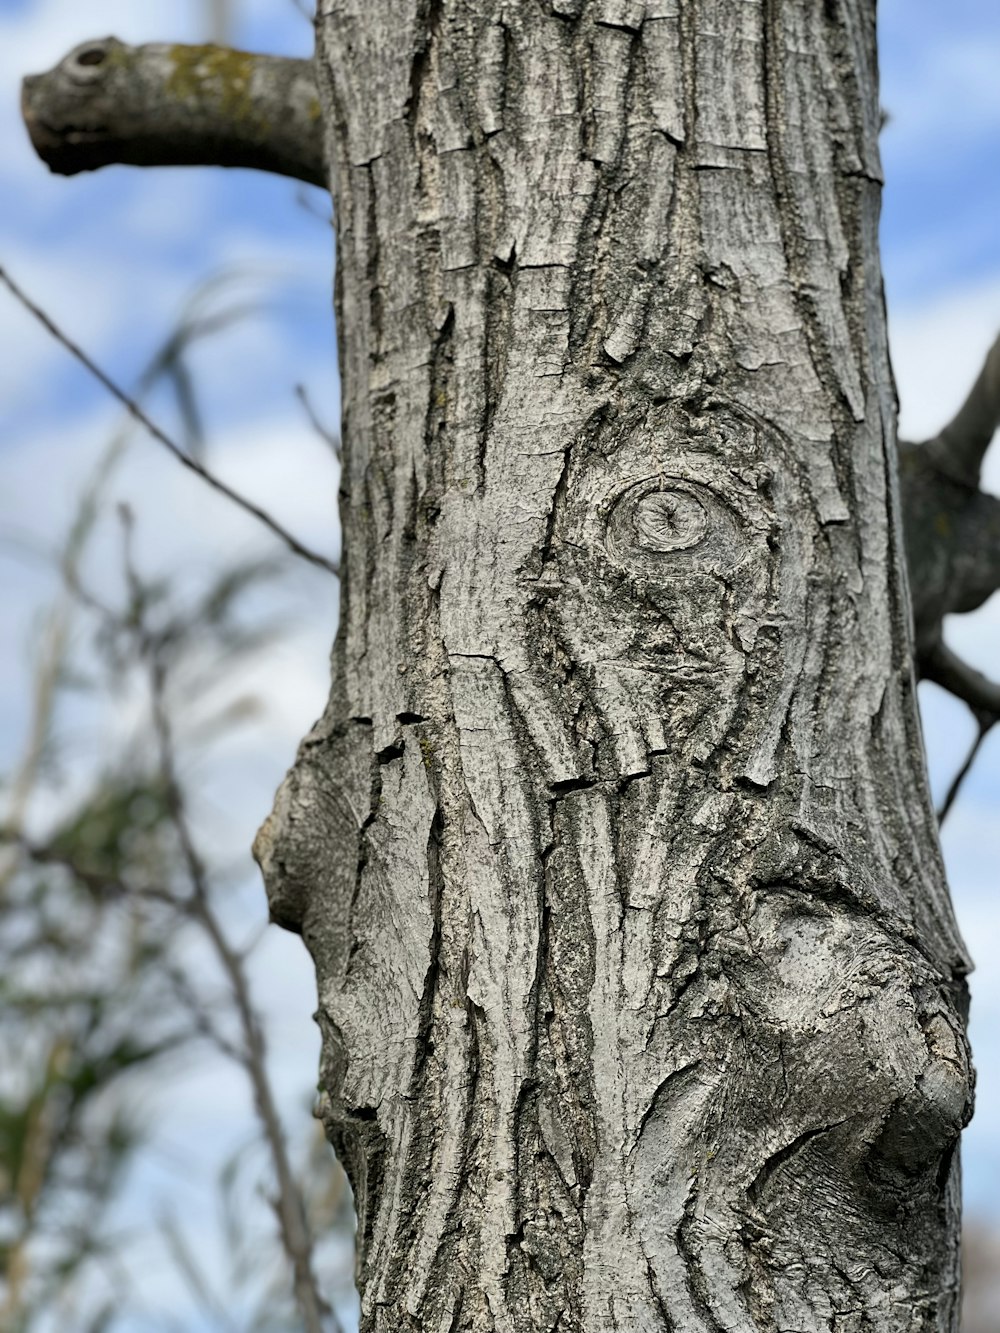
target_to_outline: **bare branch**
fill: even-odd
[[[134,48],[110,37],[79,44],[49,72],[24,79],[21,111],[36,151],[54,172],[69,175],[117,163],[145,166],[208,165],[251,168],[283,175],[325,188],[327,180],[322,143],[320,110],[311,61],[248,53],[217,45],[148,44]]]
[[[978,733],[961,767],[955,776],[938,813],[939,823],[943,822],[955,801],[962,785],[971,769],[980,748],[988,733],[1000,718],[1000,686],[968,664],[943,643],[939,641],[924,663],[924,676],[967,703],[978,724]]]
[[[996,719],[992,719],[985,721],[980,721],[976,737],[962,765],[954,777],[943,802],[938,812],[939,825],[943,823],[956,799],[960,789],[972,766],[980,748]]]
[[[29,298],[0,265],[0,279],[17,299],[71,355],[75,357],[156,441],[164,447],[185,467],[214,489],[265,526],[296,555],[338,577],[339,571],[337,563],[305,546],[264,510],[236,492],[189,455],[152,421],[134,399],[123,390],[75,343],[59,328],[45,311]]]
[[[961,409],[936,437],[924,446],[944,473],[972,487],[978,487],[983,459],[1000,421],[1000,335],[991,347],[981,372]]]
[[[296,395],[301,403],[314,432],[328,445],[338,462],[341,458],[342,448],[340,437],[321,422],[305,386],[300,384],[296,386]]]
[[[941,686],[965,702],[979,720],[1000,718],[1000,686],[969,665],[943,643],[939,642],[935,649],[927,656],[924,673],[926,678]]]
[[[975,761],[981,745],[1000,717],[1000,686],[964,661],[940,640],[924,662],[924,676],[965,702],[971,710],[979,730],[959,771],[955,774],[937,814],[937,822],[943,823]]]
[[[1000,336],[993,344],[971,392],[957,415],[933,440],[921,445],[899,442],[901,496],[915,636],[915,655],[918,675],[934,681],[970,706],[981,732],[952,784],[938,817],[943,820],[953,803],[986,734],[1000,716],[1000,686],[961,660],[944,642],[944,621],[947,614],[968,612],[982,605],[1000,586],[1000,499],[979,489],[981,465],[1000,419]]]
[[[312,1268],[313,1245],[302,1195],[293,1174],[266,1067],[264,1036],[250,996],[249,985],[240,954],[232,948],[210,901],[207,876],[188,821],[183,792],[177,777],[172,729],[165,699],[166,671],[152,643],[148,644],[154,726],[157,738],[161,773],[168,793],[172,819],[191,884],[190,913],[206,932],[229,982],[239,1021],[246,1052],[244,1062],[253,1091],[255,1105],[271,1158],[278,1189],[275,1208],[284,1247],[293,1270],[295,1297],[306,1333],[341,1333],[338,1320],[320,1294]],[[135,580],[134,572],[129,571],[130,582]]]

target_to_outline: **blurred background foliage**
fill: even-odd
[[[296,1301],[300,1280],[337,1294],[350,1282],[342,1240],[354,1230],[349,1187],[319,1130],[289,1153],[276,1105],[247,964],[261,933],[234,929],[230,906],[247,865],[222,865],[199,847],[188,811],[185,771],[261,716],[261,699],[216,688],[235,677],[288,630],[282,587],[300,576],[294,560],[283,551],[206,571],[196,590],[177,588],[168,577],[145,578],[134,557],[134,514],[114,499],[114,473],[135,437],[129,420],[107,445],[56,560],[61,587],[56,601],[39,616],[26,750],[4,781],[5,812],[0,837],[0,1258],[0,1325],[6,1333],[176,1326],[169,1311],[150,1308],[127,1256],[137,1228],[116,1222],[114,1206],[158,1114],[156,1089],[201,1045],[236,1066],[248,1082],[256,1119],[239,1149],[217,1164],[217,1195],[230,1272],[209,1271],[175,1211],[147,1218],[208,1328],[273,1330],[339,1326],[324,1297],[316,1296],[322,1320],[313,1322]],[[194,344],[252,311],[252,304],[220,304],[235,276],[223,273],[200,287],[138,383],[138,398],[169,380],[188,453],[203,457],[206,443],[187,359]],[[65,762],[67,704],[83,693],[100,695],[126,720],[114,745]],[[89,547],[112,526],[121,550],[117,597],[86,583]]]

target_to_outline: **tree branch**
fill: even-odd
[[[945,615],[975,610],[1000,587],[1000,500],[944,472],[926,446],[900,443],[900,470],[905,540],[919,664],[931,652],[941,635]]]
[[[984,366],[961,409],[936,437],[920,445],[900,441],[899,453],[904,529],[914,623],[917,676],[932,680],[968,705],[978,724],[977,737],[951,785],[938,814],[941,822],[947,816],[988,732],[1000,719],[1000,686],[962,660],[944,641],[944,619],[948,614],[972,611],[984,603],[1000,586],[1000,500],[978,488],[983,460],[1000,420],[1000,336],[987,354]]]
[[[945,615],[977,609],[1000,585],[1000,500],[978,489],[982,461],[1000,419],[1000,337],[992,347],[974,387],[957,415],[935,438],[920,445],[900,441],[900,474],[904,527],[914,619],[918,674],[935,678],[931,673],[942,671],[940,655]],[[951,670],[946,673],[957,682],[958,676]]]
[[[980,721],[1000,718],[1000,686],[964,661],[941,641],[925,660],[924,676],[964,701]]]
[[[939,823],[943,823],[952,806],[965,779],[970,771],[981,746],[991,729],[1000,719],[1000,686],[962,660],[940,640],[925,661],[924,676],[964,701],[973,713],[978,727],[977,735],[962,765],[956,774],[938,812]]]
[[[1000,420],[1000,335],[991,347],[981,372],[961,409],[936,437],[925,444],[924,448],[942,472],[971,487],[978,488],[982,462]]]
[[[311,61],[253,54],[215,45],[148,44],[134,48],[110,37],[79,44],[49,72],[24,78],[21,109],[35,150],[54,172],[69,175],[117,163],[145,166],[208,165],[251,168],[280,174],[323,187],[327,186],[319,105]]]
[[[964,781],[970,771],[982,744],[995,722],[996,718],[989,720],[980,720],[977,735],[970,748],[964,761],[952,781],[942,804],[937,813],[939,825],[942,824],[950,811]]]

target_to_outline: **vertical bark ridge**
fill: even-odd
[[[344,411],[344,593],[328,712],[305,743],[259,846],[277,916],[300,925],[316,959],[324,1046],[322,1114],[349,1167],[358,1199],[363,1330],[452,1333],[950,1330],[956,1326],[955,1138],[968,1113],[970,1079],[962,1016],[966,957],[951,914],[929,808],[915,717],[893,469],[894,425],[876,245],[879,182],[873,7],[867,0],[805,5],[783,0],[557,0],[544,4],[322,0],[318,60],[336,207]]]

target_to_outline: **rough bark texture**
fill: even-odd
[[[207,164],[258,168],[325,186],[327,177],[322,157],[321,113],[310,61],[251,54],[213,45],[151,44],[133,48],[111,37],[77,45],[53,70],[23,80],[22,113],[37,153],[54,172],[70,175],[116,163],[150,166]]]
[[[644,1333],[937,1331],[957,1328],[957,1135],[970,1110],[970,1077],[963,1023],[967,961],[949,907],[928,799],[915,705],[895,466],[894,410],[876,246],[880,183],[873,0],[557,0],[544,4],[322,0],[317,61],[338,227],[338,310],[344,392],[343,599],[330,698],[257,841],[276,920],[302,932],[317,964],[323,1044],[321,1112],[357,1192],[362,1326],[366,1333]]]

